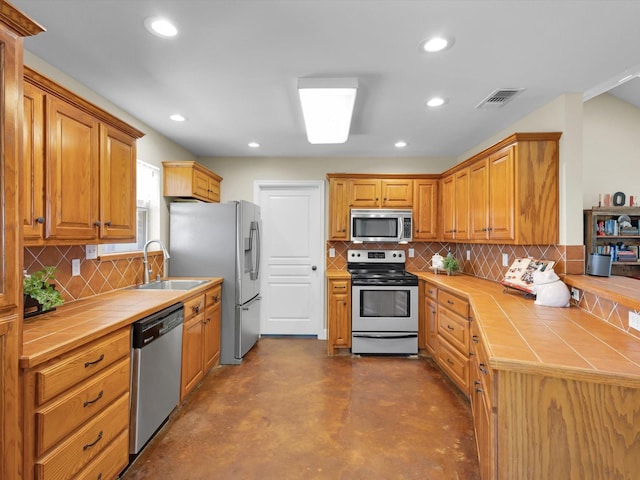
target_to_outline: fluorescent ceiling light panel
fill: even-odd
[[[309,144],[332,144],[345,143],[348,138],[357,89],[357,79],[353,78],[298,78],[298,88]]]

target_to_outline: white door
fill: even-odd
[[[324,249],[324,181],[298,181],[285,182],[255,181],[254,200],[260,206],[262,223],[261,274],[260,289],[263,297],[261,313],[261,334],[296,335],[316,335],[320,338],[325,338],[324,324]]]

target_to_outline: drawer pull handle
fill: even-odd
[[[213,298],[214,303],[217,303],[219,300],[219,295],[215,295]]]
[[[193,313],[198,314],[200,310],[200,304],[199,304],[191,306],[191,308]]]
[[[83,446],[83,450],[86,450],[94,446],[101,440],[103,435],[103,431],[100,431],[97,438],[94,442],[86,444]]]
[[[100,472],[97,477],[97,480],[102,480],[102,473]]]
[[[446,359],[447,363],[449,363],[450,365],[454,365],[454,362],[449,358]]]
[[[473,335],[472,337],[472,341],[477,344],[479,343],[479,339],[477,335]]]
[[[453,305],[455,303],[453,301],[449,300],[447,300],[447,302],[449,305]]]
[[[102,398],[104,392],[101,390],[95,399],[91,400],[88,400],[83,403],[83,407],[86,407],[96,402]]]
[[[481,393],[484,391],[480,388],[476,387],[475,390],[476,393]]]
[[[346,289],[346,286],[335,286],[334,289]]]
[[[84,367],[86,368],[90,366],[98,363],[104,360],[104,354],[101,354],[99,358],[97,360],[89,362],[85,362]]]
[[[481,373],[486,374],[484,375],[488,374],[488,371],[485,367],[484,363],[480,363],[479,365],[479,369]]]
[[[451,331],[455,330],[454,327],[450,326],[452,325],[447,325],[447,329],[451,330]]]

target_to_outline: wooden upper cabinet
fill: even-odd
[[[473,240],[485,240],[489,238],[489,176],[488,159],[483,159],[471,165],[470,170],[469,199],[470,199],[470,238]]]
[[[45,209],[44,174],[44,148],[45,130],[44,103],[45,95],[43,91],[28,83],[24,83],[24,101],[23,156],[23,236],[25,240],[42,240],[44,236]]]
[[[23,99],[24,103],[23,144],[25,154],[22,196],[24,200],[23,223],[23,236],[25,245],[70,245],[84,242],[88,243],[134,241],[136,234],[136,142],[143,134],[25,66]]]
[[[163,195],[168,197],[189,198],[194,198],[206,202],[220,202],[220,184],[222,178],[202,165],[194,161],[167,161],[163,162]]]
[[[359,178],[351,180],[350,189],[350,206],[354,208],[410,208],[413,204],[413,179],[391,179]]]
[[[342,178],[329,178],[329,240],[349,241],[350,237],[350,226],[349,197],[349,180]]]
[[[136,210],[136,140],[109,125],[100,124],[100,238],[112,240],[132,240],[136,238],[137,219]]]
[[[421,180],[414,180],[414,202],[413,200],[414,212],[413,221],[414,227],[413,240],[433,240],[437,239],[437,210],[438,202],[437,189],[438,183],[437,179]]]
[[[546,133],[516,133],[471,158],[447,172],[442,181],[441,197],[444,233],[442,238],[451,240],[465,238],[457,234],[460,228],[458,216],[462,215],[451,202],[452,191],[459,191],[449,184],[453,175],[468,169],[468,191],[470,232],[468,238],[475,242],[501,243],[522,245],[557,244],[559,240],[559,151],[558,142],[561,134],[556,132]],[[456,235],[447,232],[456,229]]]
[[[445,177],[440,180],[441,202],[442,238],[446,240],[451,240],[455,238],[455,175],[452,174]]]
[[[491,155],[488,160],[489,170],[489,238],[496,240],[515,240],[514,221],[514,147],[509,147]]]
[[[97,240],[98,236],[99,206],[98,208],[99,142],[98,121],[91,115],[51,95],[47,98],[48,124],[48,139],[46,153],[46,190],[47,208],[46,239],[68,239],[90,241]]]
[[[455,239],[460,240],[469,239],[469,171],[468,167],[456,172],[455,191]]]

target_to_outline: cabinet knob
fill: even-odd
[[[108,227],[112,226],[111,225],[111,223],[112,222],[109,221],[105,222],[105,226]]]
[[[44,222],[44,217],[40,216],[35,219],[35,222],[39,224],[43,224]]]
[[[94,226],[99,227],[101,226],[101,222],[99,221],[95,221],[94,224]]]
[[[317,266],[315,265],[314,265],[310,268],[314,271],[318,270],[317,269]]]

